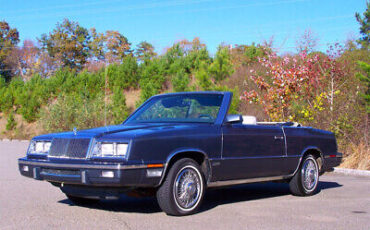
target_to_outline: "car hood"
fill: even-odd
[[[107,126],[89,129],[81,130],[76,130],[76,132],[70,132],[54,133],[42,135],[36,137],[33,139],[41,139],[64,138],[107,138],[114,139],[118,138],[131,139],[135,137],[147,134],[151,134],[155,132],[161,132],[165,131],[172,130],[186,129],[195,125],[193,124],[178,124],[158,123],[153,124],[148,124],[126,125],[117,125]]]

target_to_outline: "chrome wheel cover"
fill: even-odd
[[[313,191],[316,188],[318,181],[319,176],[318,171],[318,167],[316,162],[313,158],[309,158],[305,160],[303,164],[301,174],[302,184],[305,190],[309,192]]]
[[[195,208],[199,202],[201,196],[203,192],[203,183],[202,178],[199,171],[194,167],[189,165],[181,169],[177,174],[174,186],[174,196],[177,206],[181,209],[185,211],[189,211]]]

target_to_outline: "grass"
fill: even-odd
[[[362,142],[358,143],[360,144],[349,143],[346,148],[345,151],[345,156],[343,162],[340,166],[340,167],[345,168],[355,169],[366,170],[370,170],[370,145],[366,143]]]

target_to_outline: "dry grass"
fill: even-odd
[[[141,91],[140,89],[135,90],[133,89],[129,90],[124,92],[126,100],[126,104],[128,108],[132,111],[135,109],[136,101],[138,101],[140,99],[140,95]]]
[[[6,130],[7,118],[8,117],[4,114],[0,113],[0,139],[6,138],[9,139],[30,139],[34,136],[44,133],[44,131],[41,126],[38,122],[27,123],[22,117],[21,115],[17,114],[15,114],[15,119],[17,123],[17,125],[15,129],[10,131]]]
[[[366,170],[370,170],[370,145],[363,142],[361,142],[357,145],[353,143],[348,144],[346,149],[345,150],[345,155],[344,160],[340,167],[346,168],[357,169]]]

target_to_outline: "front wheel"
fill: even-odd
[[[184,158],[176,162],[170,169],[163,183],[157,191],[156,196],[160,207],[165,213],[169,215],[180,216],[192,214],[196,212],[200,205],[203,198],[205,187],[204,179],[199,164],[193,160],[188,158]]]
[[[314,156],[312,155],[306,155],[308,156],[304,157],[303,161],[299,169],[293,177],[289,183],[290,190],[293,195],[302,196],[307,196],[312,195],[316,192],[319,181],[319,169],[318,164]]]

